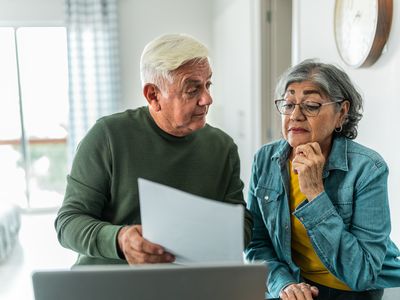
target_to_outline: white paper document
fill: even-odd
[[[144,237],[151,242],[159,244],[169,252],[175,255],[177,263],[239,262],[243,262],[243,241],[244,207],[240,205],[229,204],[207,199],[140,178],[138,182],[142,224]]]

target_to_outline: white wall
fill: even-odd
[[[335,46],[333,23],[334,7],[334,0],[319,1],[315,0],[297,0],[294,10],[295,19],[298,26],[296,30],[296,52],[294,56],[298,61],[308,58],[318,58],[322,61],[339,65],[348,73],[364,96],[364,116],[360,123],[357,141],[378,151],[388,163],[390,169],[389,182],[389,197],[392,220],[392,238],[400,246],[400,219],[396,216],[400,215],[400,157],[399,153],[400,143],[399,135],[400,127],[398,91],[400,74],[400,27],[399,19],[400,13],[399,0],[394,0],[394,8],[392,26],[386,51],[373,66],[368,68],[352,69],[346,66],[341,60]]]
[[[146,105],[142,92],[140,80],[139,62],[141,53],[145,45],[154,38],[162,34],[169,33],[184,33],[192,35],[212,49],[211,26],[212,22],[211,9],[212,0],[119,0],[119,18],[120,46],[122,89],[122,109],[132,108],[140,106]]]
[[[43,24],[62,24],[64,19],[64,11],[63,0],[0,0],[0,26],[17,26]]]
[[[259,100],[261,89],[257,89],[260,71],[257,67],[257,50],[255,46],[260,44],[256,37],[260,29],[256,27],[259,21],[256,11],[258,1],[238,0],[214,0],[213,31],[213,56],[214,74],[212,91],[214,96],[213,106],[210,110],[210,122],[223,129],[231,135],[238,146],[241,160],[242,179],[247,187],[250,175],[253,156],[259,145],[259,125],[260,105]]]

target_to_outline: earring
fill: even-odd
[[[335,128],[334,130],[337,134],[338,133],[342,132],[343,128],[343,126],[342,124],[339,128]]]

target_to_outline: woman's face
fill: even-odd
[[[299,105],[296,105],[293,112],[289,115],[282,115],[282,132],[284,137],[293,149],[300,145],[312,142],[318,142],[325,157],[329,153],[334,129],[340,127],[343,123],[344,118],[348,111],[349,106],[349,102],[345,101],[340,104],[321,105],[319,112],[316,116],[306,116],[302,111]],[[322,104],[332,102],[321,90],[317,85],[309,81],[303,82],[296,82],[289,85],[286,90],[284,98],[288,104],[299,104],[309,102],[313,102]],[[340,105],[341,109],[338,109],[338,105]]]

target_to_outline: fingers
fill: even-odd
[[[313,159],[308,156],[307,157],[303,154],[299,154],[293,159],[292,164],[293,172],[300,175],[301,174],[309,175],[310,172],[314,173],[319,171],[320,170],[322,171],[324,163],[324,160],[320,160],[313,158]]]
[[[325,158],[322,154],[321,149],[318,143],[314,142],[315,143],[310,143],[299,146],[295,148],[295,156],[292,162],[293,166],[295,172],[298,173],[306,168],[310,168],[315,165],[322,165],[322,167],[325,162]]]
[[[325,158],[318,143],[314,142],[297,146],[294,150],[294,159],[292,160],[292,164],[293,172],[299,175],[298,179],[299,179],[300,188],[301,192],[305,195],[310,202],[324,190],[322,176],[323,170],[325,163]]]
[[[143,252],[149,254],[156,254],[160,255],[164,253],[164,249],[160,245],[152,243],[149,241],[143,238],[141,234],[139,234],[139,232],[135,230],[134,232],[133,230],[130,236],[131,245],[132,249],[138,252]]]
[[[142,232],[142,225],[133,225],[131,226],[127,226],[122,228],[118,234],[118,244],[126,259],[129,264],[157,263],[161,263],[170,262],[174,261],[174,256],[169,253],[165,252],[162,246],[152,243],[144,238],[143,239]]]
[[[310,287],[310,285],[303,283],[300,285],[300,289],[304,297],[304,299],[310,300],[313,299],[312,294]]]
[[[300,154],[296,156],[295,157],[292,162],[292,164],[293,168],[296,173],[301,173],[299,172],[306,170],[304,169],[310,168],[314,165],[314,161],[310,160],[310,158],[305,156],[303,155],[305,154]]]
[[[319,293],[319,291],[317,287],[313,286],[311,286],[310,289],[313,297],[317,297]]]
[[[308,300],[303,293],[299,288],[293,288],[286,291],[285,291],[288,300],[303,300],[307,299]]]
[[[320,143],[314,142],[312,143],[307,144],[313,149],[313,150],[316,155],[322,155],[322,150],[319,144]]]
[[[313,142],[311,143],[307,143],[296,147],[295,152],[296,155],[302,153],[307,154],[305,155],[313,154],[313,153],[317,155],[322,154],[322,151],[320,146],[318,142]]]
[[[156,254],[155,255],[137,251],[136,250],[132,250],[127,252],[126,259],[127,260],[129,264],[136,264],[157,263],[165,263],[172,262],[174,261],[174,257],[170,253],[164,252],[164,253],[160,255]]]
[[[292,284],[288,286],[281,292],[280,297],[283,300],[312,300],[313,298],[313,289],[314,287],[314,292],[318,292],[317,288],[305,283],[301,283],[297,284]]]
[[[315,142],[311,143],[309,143],[297,146],[295,149],[295,157],[301,158],[301,157],[313,160],[320,157],[323,157],[322,151],[320,147],[319,143]]]

